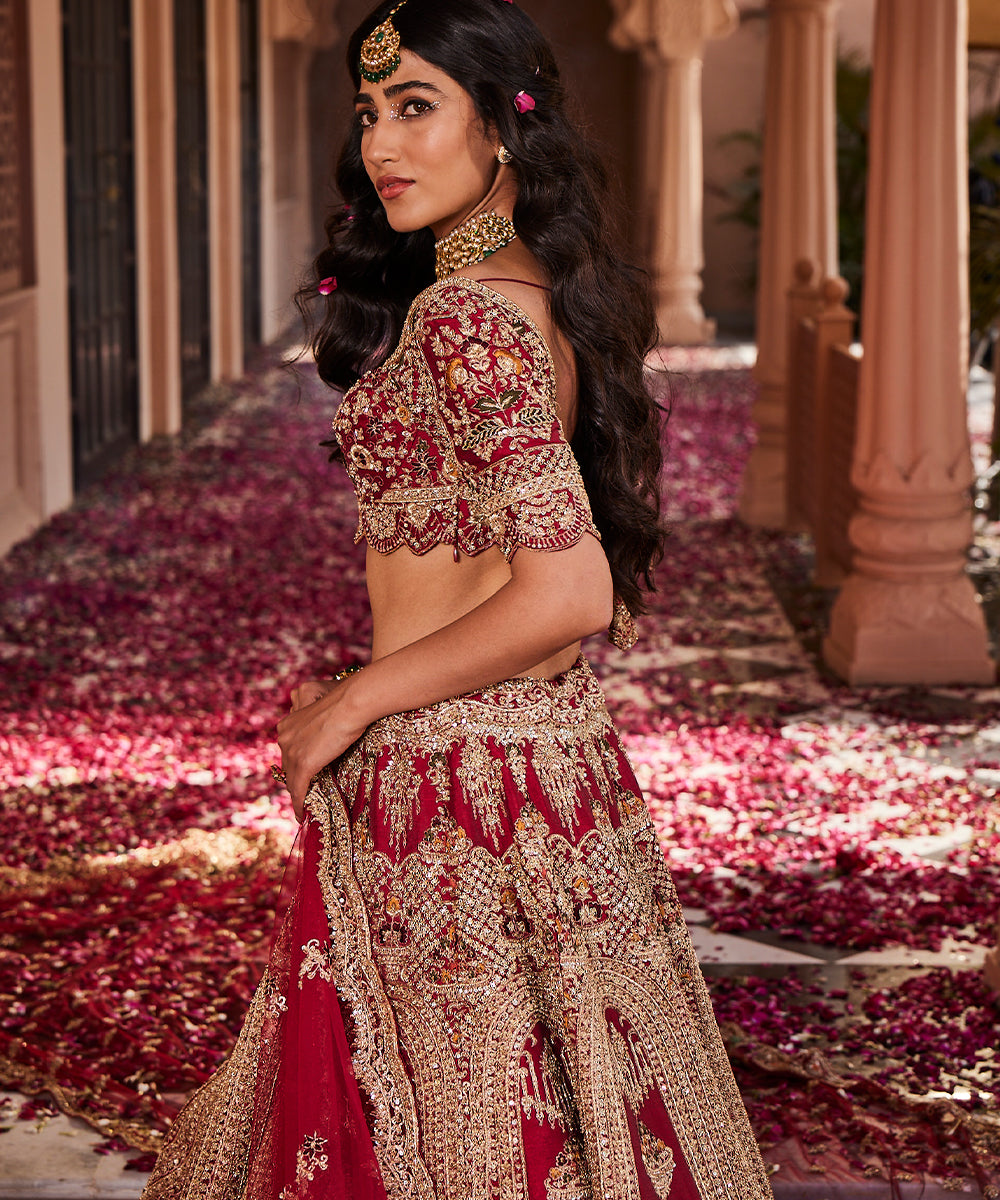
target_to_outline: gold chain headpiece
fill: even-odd
[[[392,18],[407,0],[401,0],[390,12],[384,21],[373,30],[363,42],[361,47],[359,69],[361,76],[370,83],[378,83],[390,77],[400,65],[400,37],[392,22]]]

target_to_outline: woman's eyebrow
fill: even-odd
[[[440,96],[444,96],[443,92],[432,83],[416,80],[412,80],[389,85],[384,90],[385,97],[391,100],[406,91],[414,89],[421,89],[432,92]],[[354,104],[369,103],[374,103],[372,96],[368,93],[358,93],[354,98]]]

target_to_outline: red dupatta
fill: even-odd
[[[253,1097],[253,1120],[244,1197],[250,1200],[387,1200],[353,1067],[333,973],[334,954],[318,876],[323,846],[318,822],[307,816],[287,865],[282,892],[287,899],[283,918],[278,923],[268,968],[267,1003]]]

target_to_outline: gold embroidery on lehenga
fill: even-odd
[[[666,1200],[680,1170],[689,1171],[702,1200],[766,1200],[771,1192],[723,1048],[667,867],[588,668],[583,661],[557,681],[511,680],[472,696],[376,723],[353,753],[316,777],[307,798],[308,819],[321,844],[317,875],[330,935],[301,945],[300,981],[330,977],[339,999],[353,1065],[388,1200],[542,1200],[636,1200],[649,1191]],[[256,1074],[287,1005],[265,972],[234,1054],[189,1104],[151,1184],[147,1200],[236,1200],[244,1193]],[[471,738],[488,746],[500,769],[492,776],[500,820],[480,827],[477,806],[463,795],[455,764]],[[386,827],[382,764],[393,756],[410,767],[421,803],[419,834]],[[548,776],[574,779],[574,808],[540,790],[534,760],[538,740],[565,758]],[[285,1198],[325,1170],[326,1148],[318,1132],[301,1149],[302,1176]]]
[[[667,1200],[669,1194],[675,1167],[673,1152],[661,1139],[657,1137],[640,1121],[639,1123],[640,1149],[644,1166],[650,1178],[659,1200]]]
[[[275,994],[270,973],[265,971],[258,985],[238,1039],[229,1057],[209,1080],[190,1097],[181,1118],[173,1127],[144,1195],[145,1200],[173,1200],[180,1196],[187,1200],[231,1200],[244,1194],[258,1064],[261,1054],[261,1041],[267,1024],[269,997]]]
[[[284,995],[275,990],[271,992],[267,999],[266,1016],[269,1021],[277,1021],[288,1009],[287,1001]]]
[[[336,960],[333,946],[329,944],[322,948],[318,939],[312,939],[301,947],[303,956],[299,969],[298,985],[301,990],[305,980],[318,978],[325,982],[330,983],[334,978]]]
[[[527,1118],[565,1130],[572,1129],[573,1098],[565,1067],[554,1048],[547,1042],[542,1046],[538,1037],[532,1033],[523,1049],[519,1067],[521,1078],[521,1110]]]
[[[592,1200],[593,1192],[586,1172],[585,1165],[579,1155],[571,1150],[559,1151],[555,1164],[550,1170],[545,1182],[546,1200]]]
[[[403,1118],[378,1128],[375,1152],[388,1167],[415,1154],[438,1200],[528,1200],[527,1147],[536,1129],[563,1134],[563,1147],[544,1181],[548,1200],[639,1200],[642,1186],[666,1197],[676,1164],[661,1130],[671,1128],[704,1200],[766,1197],[769,1191],[714,1023],[668,871],[643,804],[613,742],[599,690],[582,662],[562,681],[511,680],[473,696],[381,720],[338,765],[337,778],[353,810],[349,886],[342,890],[348,856],[337,844],[323,886],[340,921],[358,911],[357,928],[348,935],[362,961],[338,959],[336,984],[348,1008],[364,1004],[363,1022],[348,1021],[356,1077],[369,1099],[391,1079]],[[309,801],[312,813],[321,797],[342,808],[321,774]],[[413,1194],[402,1180],[386,1182],[390,1200]],[[477,824],[465,829],[453,814],[460,803]],[[375,1011],[377,1036],[363,1028],[368,1008]],[[550,819],[528,798],[539,793],[550,807]],[[416,813],[424,813],[424,833],[411,836]],[[408,763],[414,779],[401,783],[401,763]],[[406,809],[416,792],[421,808]]]
[[[368,1107],[370,1132],[388,1196],[395,1200],[438,1200],[419,1149],[419,1124],[413,1090],[399,1051],[396,1019],[372,956],[373,941],[367,911],[354,871],[351,831],[346,808],[328,770],[315,778],[306,801],[309,818],[318,822],[322,838],[322,859],[318,876],[331,933],[331,946],[337,950],[335,986],[340,997],[357,1080]]]
[[[316,1133],[306,1136],[296,1155],[296,1172],[294,1184],[286,1186],[279,1195],[279,1200],[298,1200],[302,1192],[302,1185],[306,1182],[313,1182],[317,1172],[325,1172],[329,1165],[329,1158],[325,1151],[327,1139]]]
[[[530,774],[547,795],[563,825],[570,830],[578,818],[579,798],[619,779],[606,737],[611,724],[597,683],[588,672],[575,707],[567,702],[577,684],[559,689],[529,678],[507,681],[483,697],[443,702],[429,709],[393,715],[378,721],[340,761],[337,775],[351,792],[364,785],[371,790],[388,819],[395,851],[401,851],[418,810],[433,811],[449,804],[453,775],[486,837],[497,847],[504,828],[509,784],[520,794],[527,794]],[[414,770],[415,762],[424,765],[424,770]]]

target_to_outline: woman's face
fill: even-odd
[[[362,128],[361,150],[366,169],[384,206],[390,226],[399,233],[430,227],[438,239],[481,208],[497,179],[499,141],[483,128],[470,95],[448,75],[406,49],[400,50],[400,65],[391,77],[375,85],[363,81],[363,89],[355,98],[356,117]]]

